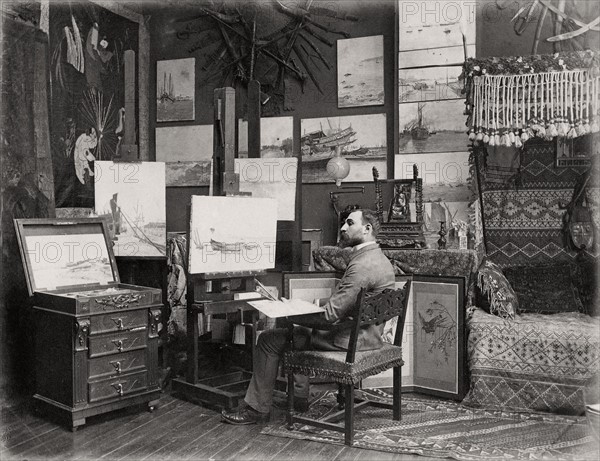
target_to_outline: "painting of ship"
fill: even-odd
[[[193,120],[195,115],[194,100],[194,75],[195,59],[192,58],[157,61],[157,91],[156,95],[157,103],[157,122],[166,121]]]
[[[336,128],[332,127],[331,123],[328,118],[329,129],[323,129],[322,123],[319,130],[306,133],[301,137],[302,153],[302,162],[309,163],[328,160],[332,157],[337,149],[343,151],[348,146],[357,140],[353,137],[357,134],[353,129],[351,124],[347,127],[342,129],[341,127]]]
[[[214,238],[215,230],[214,228],[210,228],[211,236],[210,242],[212,250],[217,251],[224,253],[239,253],[243,250],[250,250],[256,247],[258,245],[253,242],[241,241],[229,242],[225,242],[223,238],[217,239]]]
[[[167,80],[167,74],[165,71],[163,74],[163,81],[158,98],[158,100],[162,102],[167,101],[174,102],[175,100],[173,84],[172,79],[172,75],[170,72],[168,75],[168,83]]]
[[[423,108],[425,105],[425,103],[418,103],[418,114],[416,119],[412,120],[404,126],[404,130],[402,135],[406,136],[410,136],[414,139],[420,140],[427,139],[430,135],[435,133],[430,131],[427,125],[423,116]]]

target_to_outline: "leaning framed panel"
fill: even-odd
[[[414,333],[412,347],[413,391],[443,397],[461,400],[466,393],[465,334],[464,316],[465,282],[464,277],[456,277],[415,275],[411,286],[413,325]]]
[[[342,273],[333,271],[322,272],[306,271],[299,271],[295,272],[283,272],[282,277],[283,297],[289,299],[301,299],[312,303],[316,299],[322,299],[330,297],[340,281]]]

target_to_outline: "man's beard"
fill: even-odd
[[[349,237],[346,233],[342,233],[340,237],[339,246],[342,248],[353,247],[363,243],[362,239],[358,237]]]

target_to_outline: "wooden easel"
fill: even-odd
[[[242,325],[248,325],[244,320],[245,313],[251,316],[251,337],[245,341],[252,349],[252,360],[255,361],[255,352],[258,312],[244,300],[234,300],[234,292],[223,289],[240,284],[240,292],[255,292],[255,277],[265,272],[244,272],[187,274],[187,327],[188,349],[188,367],[185,380],[178,378],[172,381],[173,390],[193,400],[198,400],[229,409],[237,407],[240,399],[244,396],[252,374],[244,370],[233,370],[222,375],[199,379],[198,361],[199,355],[199,336],[198,319],[200,314],[206,319],[214,315],[224,315],[241,319]],[[214,195],[249,195],[239,193],[239,176],[234,170],[235,146],[235,91],[231,88],[215,89],[214,98],[215,115],[214,122],[214,163],[213,173]],[[192,237],[188,234],[188,256]],[[260,108],[258,108],[258,124],[260,127]],[[254,90],[261,91],[257,81]]]

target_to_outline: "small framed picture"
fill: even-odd
[[[316,299],[322,299],[329,298],[335,290],[341,278],[342,274],[335,271],[327,272],[299,271],[297,272],[284,272],[282,281],[283,293],[283,297],[289,299],[301,299],[312,303]]]

